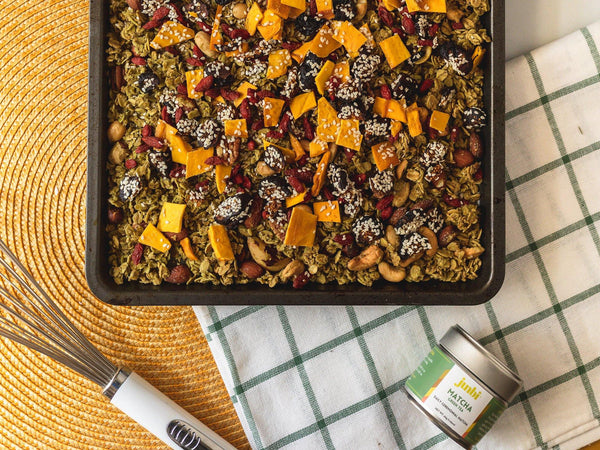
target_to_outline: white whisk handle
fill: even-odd
[[[135,373],[131,373],[112,396],[111,403],[133,419],[173,449],[198,450],[236,450],[233,446],[226,441]]]

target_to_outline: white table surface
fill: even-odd
[[[600,19],[600,0],[506,0],[506,58],[510,59],[570,33]]]

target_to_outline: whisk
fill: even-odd
[[[104,395],[117,407],[173,449],[196,450],[236,450],[230,444],[136,374],[124,368],[118,367],[108,360],[69,320],[2,240],[0,240],[0,277],[3,281],[0,291],[0,335],[45,355],[64,365],[100,386]]]

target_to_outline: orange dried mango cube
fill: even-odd
[[[167,123],[161,119],[159,119],[156,126],[155,131],[155,135],[157,138],[169,140],[171,136],[177,135],[177,129]]]
[[[303,115],[306,112],[316,107],[317,105],[315,97],[312,91],[297,96],[293,98],[290,104],[290,109],[294,118],[297,119]]]
[[[217,5],[215,14],[215,18],[213,24],[210,37],[210,49],[215,50],[217,45],[222,44],[223,40],[222,34],[220,29],[221,25],[222,11],[223,8],[222,5]]]
[[[272,11],[278,15],[283,19],[287,19],[289,16],[290,9],[288,5],[284,4],[281,0],[267,0],[267,9]]]
[[[336,110],[331,105],[327,99],[321,96],[317,104],[317,121],[318,125],[328,124],[338,119]]]
[[[317,216],[306,212],[303,208],[295,207],[292,212],[284,240],[284,245],[295,246],[301,246],[312,247],[316,236]]]
[[[307,193],[306,192],[302,192],[292,197],[286,198],[286,208],[289,208],[298,204],[304,202]]]
[[[306,153],[305,149],[297,138],[291,134],[290,135],[290,142],[293,150],[295,154],[294,159],[296,161],[297,161],[305,155]]]
[[[382,143],[375,145],[371,147],[372,151],[373,158],[377,167],[379,171],[384,171],[390,167],[398,165],[399,161],[395,148],[391,143],[387,142],[382,142]]]
[[[173,161],[180,164],[185,164],[187,160],[187,154],[192,151],[191,145],[184,140],[180,135],[174,135],[176,136],[166,137],[171,147],[171,156]]]
[[[317,217],[317,220],[321,222],[335,222],[340,223],[341,221],[340,209],[338,201],[327,201],[325,202],[317,202],[313,203],[313,209],[314,213]]]
[[[191,243],[191,242],[188,236],[180,241],[181,246],[187,258],[193,261],[197,261],[199,260],[192,248]]]
[[[180,204],[164,202],[161,211],[159,215],[158,230],[162,232],[167,232],[178,233],[181,231],[182,227],[183,216],[186,208],[186,204]]]
[[[382,3],[385,8],[389,11],[393,11],[401,7],[401,2],[398,0],[382,0]]]
[[[258,24],[260,23],[263,17],[263,13],[259,5],[255,2],[254,2],[248,12],[246,18],[245,25],[246,29],[252,37],[256,33]]]
[[[334,142],[336,141],[339,129],[339,121],[335,121],[337,122],[333,122],[326,124],[318,125],[315,131],[316,133],[316,137],[323,141],[328,142]]]
[[[221,194],[225,191],[227,180],[231,174],[232,168],[231,166],[219,165],[215,165],[215,179],[218,192]]]
[[[152,247],[159,251],[163,252],[167,252],[171,248],[171,244],[169,240],[152,224],[148,224],[147,226],[140,236],[138,240],[139,243]]]
[[[251,89],[256,90],[257,88],[256,86],[251,83],[244,81],[236,90],[237,93],[238,91],[241,95],[233,101],[234,105],[237,107],[241,104],[248,94],[248,90]]]
[[[404,104],[397,100],[392,99],[387,102],[386,112],[384,117],[392,119],[401,122],[406,123],[407,121],[406,113],[405,109]]]
[[[292,63],[290,52],[286,49],[282,49],[271,52],[268,58],[268,67],[266,75],[267,79],[275,79],[286,74],[288,70],[288,68]]]
[[[322,58],[328,57],[332,52],[338,49],[342,45],[335,39],[334,39],[332,30],[331,30],[326,23],[319,31],[316,35],[311,42],[310,50],[318,56]]]
[[[401,131],[403,127],[403,123],[399,121],[393,120],[391,122],[391,131],[390,131],[392,136],[397,136],[400,131]]]
[[[309,147],[309,153],[310,157],[315,157],[320,155],[324,153],[329,150],[328,144],[326,141],[322,140],[318,137],[316,137],[310,142]]]
[[[333,37],[345,47],[350,56],[357,55],[360,48],[364,45],[367,40],[366,36],[357,29],[348,21],[344,21],[334,26],[334,32]]]
[[[151,47],[158,50],[159,49],[174,45],[188,40],[194,38],[195,34],[193,30],[176,21],[168,21],[163,24],[150,44]]]
[[[186,84],[188,97],[192,99],[201,98],[204,94],[201,92],[196,92],[195,88],[200,82],[204,77],[204,72],[203,68],[193,70],[185,72],[186,80]]]
[[[409,133],[411,137],[415,137],[423,133],[422,127],[420,119],[418,107],[417,102],[408,107],[406,110]]]
[[[327,82],[331,76],[336,65],[331,61],[327,60],[323,65],[315,78],[315,84],[320,95],[324,95]]]
[[[411,55],[409,51],[406,47],[399,35],[395,34],[390,37],[380,42],[378,42],[389,64],[392,69],[394,68],[404,61],[408,59]]]
[[[375,100],[373,108],[373,112],[381,116],[382,117],[386,117],[389,100],[381,97],[375,97]]]
[[[230,261],[235,259],[226,227],[219,224],[211,224],[208,231],[209,240],[216,258],[220,261]]]
[[[264,126],[267,127],[277,126],[279,122],[280,115],[285,104],[284,100],[267,97],[264,100],[263,112],[264,122]]]
[[[304,4],[304,6],[300,8],[296,8],[292,6],[290,6],[289,19],[294,19],[301,15],[305,10],[306,8],[306,1],[300,2]]]
[[[477,46],[474,51],[472,57],[473,63],[473,67],[472,71],[476,69],[480,64],[481,63],[486,52],[486,50],[480,46]]]
[[[436,110],[431,114],[430,123],[430,127],[438,131],[442,132],[446,130],[450,117],[450,115],[441,111]]]
[[[214,151],[211,147],[210,149],[198,149],[191,151],[187,153],[186,166],[186,178],[188,178],[205,173],[213,169],[212,165],[205,164],[206,160],[214,155]]]
[[[350,80],[350,66],[348,60],[343,60],[336,63],[332,76],[339,78],[342,82],[346,82]]]
[[[320,15],[326,19],[333,19],[334,15],[333,8],[333,1],[331,0],[316,0],[317,11]]]
[[[362,135],[359,128],[360,124],[359,120],[353,119],[346,119],[340,121],[339,133],[336,140],[336,144],[358,151],[360,150],[363,136]]]
[[[411,13],[418,12],[441,13],[446,13],[447,11],[446,0],[406,0],[406,4],[409,12]]]
[[[248,136],[247,126],[246,119],[237,119],[235,120],[225,120],[224,125],[224,131],[226,136],[231,136],[243,138],[247,138]]]
[[[267,9],[264,13],[261,22],[258,24],[257,28],[260,33],[265,40],[269,40],[276,37],[282,28],[283,21],[281,17],[273,11]]]
[[[299,64],[301,64],[312,45],[312,41],[309,41],[300,46],[300,47],[292,52],[292,58]]]
[[[315,173],[313,177],[313,185],[311,189],[311,194],[315,197],[319,194],[325,182],[327,171],[328,166],[331,158],[331,152],[327,151],[323,155],[317,166]]]

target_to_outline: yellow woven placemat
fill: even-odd
[[[81,0],[0,0],[0,167],[0,234],[45,288],[67,312],[69,316],[108,357],[133,369],[236,446],[248,449],[248,444],[203,335],[190,307],[133,308],[111,307],[100,302],[89,293],[84,274],[84,245],[86,152],[88,2]],[[55,363],[4,340],[0,340],[0,448],[154,449],[163,448],[160,442],[109,404],[94,385]]]

